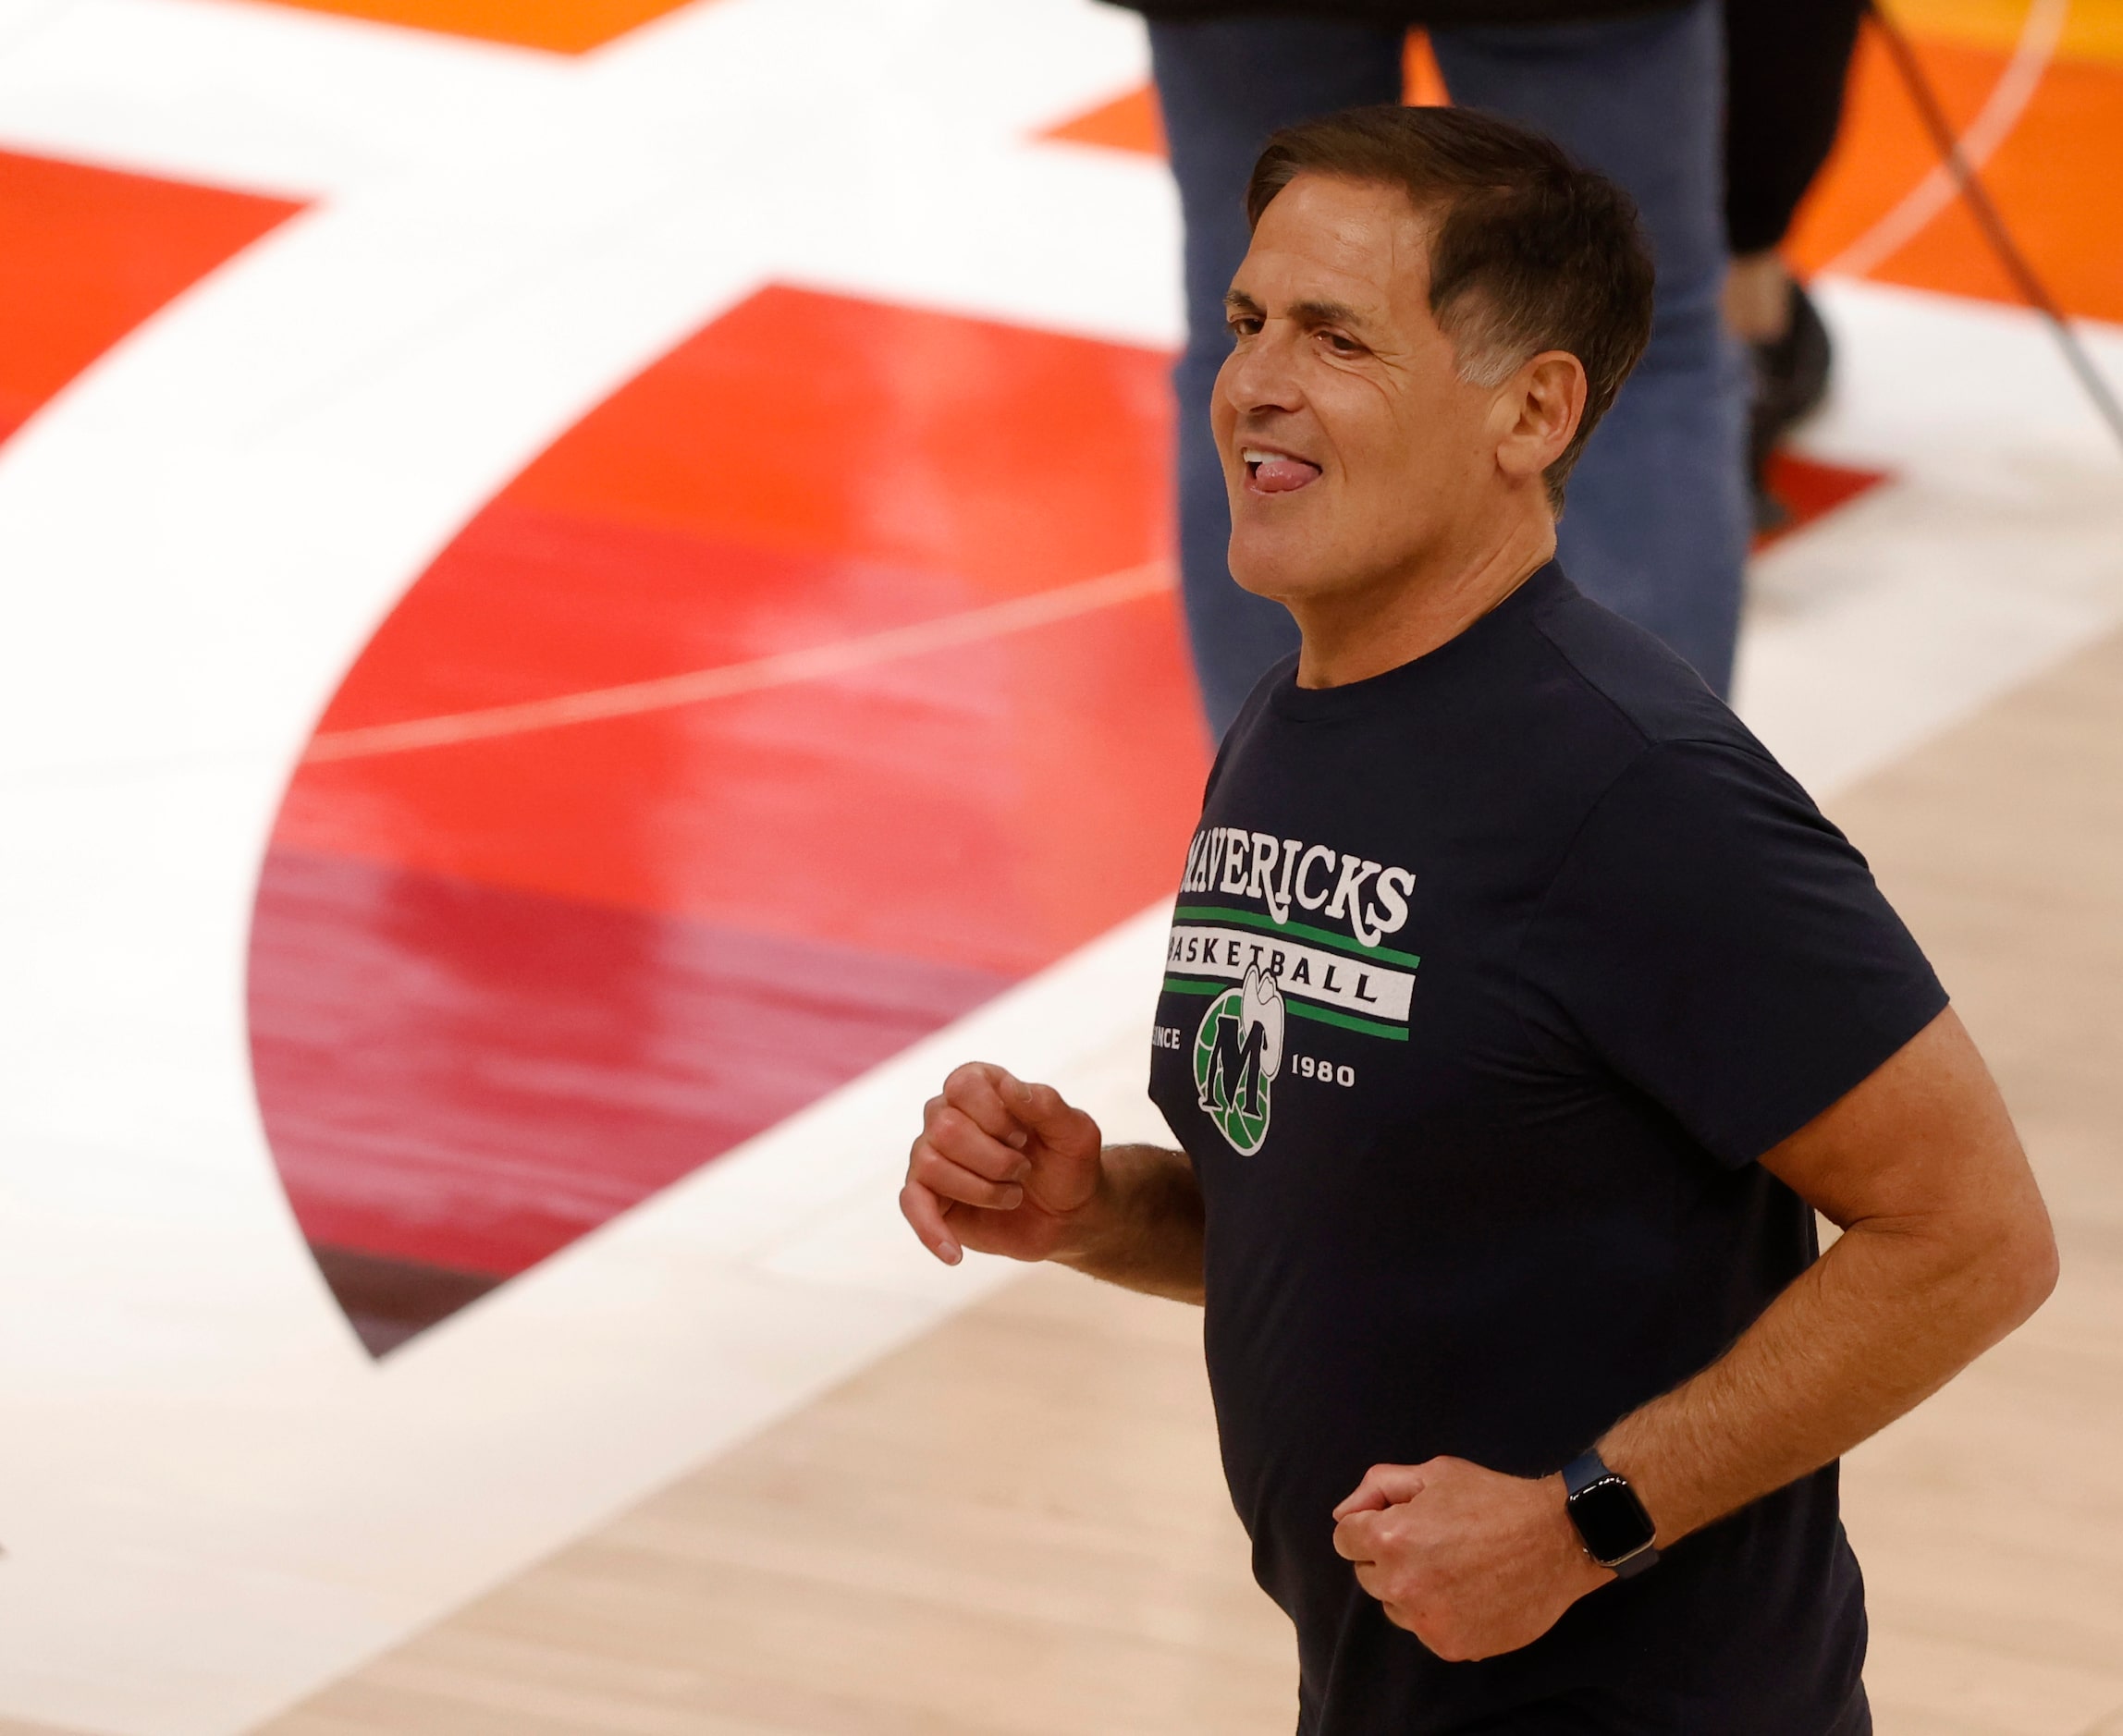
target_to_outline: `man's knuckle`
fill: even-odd
[[[951,1119],[940,1122],[932,1133],[932,1142],[937,1149],[953,1161],[963,1163],[977,1147],[971,1128],[964,1119],[954,1114]]]

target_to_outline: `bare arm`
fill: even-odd
[[[1963,1025],[1949,1009],[1853,1092],[1765,1155],[1762,1163],[1845,1234],[1784,1292],[1724,1355],[1691,1380],[1622,1420],[1601,1443],[1603,1457],[1636,1485],[1665,1544],[1826,1463],[1907,1412],[2030,1316],[2055,1287],[2057,1256],[2047,1214],[2000,1096]]]
[[[925,1109],[923,1132],[914,1144],[901,1201],[902,1213],[927,1247],[948,1265],[959,1263],[962,1246],[1026,1261],[1052,1260],[1123,1287],[1197,1304],[1202,1301],[1202,1202],[1191,1167],[1183,1154],[1147,1145],[1102,1146],[1097,1123],[1046,1085],[1027,1084],[992,1064],[970,1063],[956,1069]]]
[[[1599,1444],[1607,1464],[1628,1478],[1654,1520],[1662,1547],[1822,1465],[1900,1416],[2028,1317],[2054,1288],[2057,1258],[2046,1212],[1996,1089],[1957,1017],[1948,1009],[1852,1092],[1765,1155],[1763,1164],[1845,1231],[1834,1246],[1785,1290],[1724,1354],[1700,1374],[1619,1421]],[[1336,1547],[1393,1619],[1446,1658],[1483,1657],[1523,1646],[1545,1632],[1571,1603],[1613,1577],[1582,1551],[1564,1506],[1560,1475],[1523,1480],[1451,1458],[1412,1466],[1376,1465],[1336,1510]]]
[[[1103,1148],[1101,1191],[1106,1200],[1095,1226],[1086,1224],[1085,1241],[1054,1258],[1091,1276],[1130,1289],[1200,1306],[1204,1299],[1203,1259],[1203,1201],[1190,1163],[1181,1152],[1140,1144]]]

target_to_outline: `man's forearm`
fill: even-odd
[[[1599,1444],[1608,1465],[1628,1478],[1656,1522],[1661,1547],[1825,1464],[1907,1412],[2028,1316],[2046,1294],[2055,1273],[2045,1230],[2007,1224],[1953,1243],[1887,1223],[1859,1223],[1797,1279],[1722,1358],[1689,1381],[1620,1421]]]
[[[1203,1203],[1191,1166],[1184,1154],[1147,1145],[1114,1145],[1103,1149],[1097,1208],[1086,1214],[1083,1239],[1056,1259],[1093,1277],[1136,1290],[1196,1304],[1203,1301]]]

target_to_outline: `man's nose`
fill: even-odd
[[[1235,349],[1221,373],[1219,388],[1240,415],[1266,410],[1293,410],[1302,402],[1297,377],[1295,346],[1289,334],[1270,324],[1253,339]]]

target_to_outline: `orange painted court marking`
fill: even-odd
[[[2023,114],[1982,170],[1983,179],[2026,251],[2068,313],[2123,322],[2123,5],[2117,0],[2076,0],[2056,53]],[[1815,271],[1867,232],[1932,172],[1938,157],[1884,51],[1869,32],[1859,44],[1839,145],[1796,223],[1789,248],[1800,268]],[[1951,30],[1918,37],[1919,51],[1950,116],[1964,128],[1979,114],[2011,61],[2010,44],[2027,16],[2025,4],[1996,0],[1900,0],[1896,12],[1912,31]],[[2017,305],[2021,300],[1957,199],[1868,275],[1877,280]],[[1164,151],[1153,92],[1145,86],[1063,123],[1042,137],[1155,154]],[[1443,98],[1425,41],[1411,36],[1407,80],[1410,102]]]
[[[275,4],[378,22],[565,54],[580,54],[600,46],[653,19],[677,10],[689,0],[271,0]]]
[[[2055,57],[2063,27],[2068,20],[2072,0],[2031,0],[2022,34],[1979,112],[1956,130],[1960,171],[1979,176],[2021,119]],[[1955,165],[1941,159],[1884,215],[1821,269],[1849,275],[1864,276],[1917,236],[1962,194]]]
[[[302,208],[289,202],[0,151],[0,441],[5,439],[103,352],[187,287]]]
[[[1047,141],[1074,142],[1163,157],[1167,148],[1154,87],[1144,84],[1038,135]],[[1404,100],[1412,106],[1442,105],[1450,101],[1425,33],[1412,31],[1407,39],[1404,57]]]
[[[1981,174],[2031,262],[2068,312],[2113,321],[2123,320],[2123,67],[2062,57],[2051,65],[2022,117]],[[1930,173],[1937,156],[1883,48],[1869,35],[1859,43],[1842,139],[1795,226],[1790,251],[1802,269],[1817,269],[1860,237]],[[1964,207],[1957,201],[1868,275],[1876,280],[2015,304],[2020,300]],[[1964,128],[1980,110],[2010,60],[2005,52],[1955,43],[1921,41],[1917,48],[1950,116]]]
[[[1079,143],[1161,157],[1168,152],[1154,87],[1145,84],[1037,135],[1046,141]]]
[[[1411,31],[1405,41],[1403,64],[1404,103],[1411,106],[1441,106],[1449,104],[1450,98],[1426,32]]]
[[[2010,52],[2024,29],[2029,0],[1888,0],[1894,16],[1907,32],[1933,41]],[[2123,0],[2073,0],[2058,46],[2059,57],[2123,66]]]

